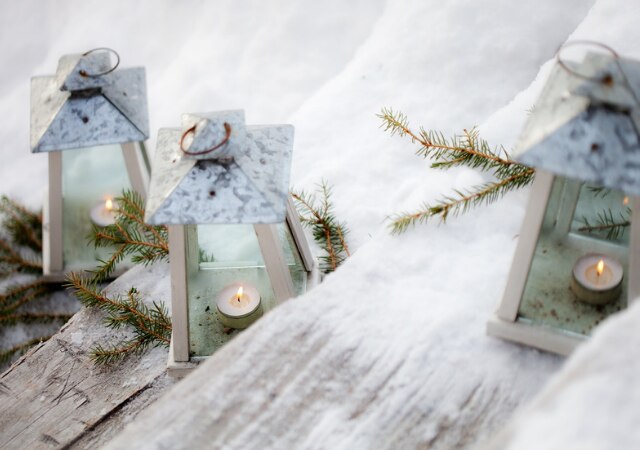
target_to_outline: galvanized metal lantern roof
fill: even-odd
[[[555,66],[527,123],[516,148],[516,159],[524,164],[536,167],[555,174],[590,182],[640,196],[640,103],[640,62],[590,52],[580,65],[565,63],[569,70],[559,64]]]
[[[273,125],[245,126],[243,110],[211,113],[184,114],[182,118],[182,129],[164,128],[159,131],[153,171],[146,208],[146,222],[153,224],[275,223],[285,220],[293,142],[294,128],[290,125]]]
[[[113,70],[108,53],[101,51],[63,56],[60,60],[56,75],[33,77],[31,81],[31,149],[34,153],[146,140],[149,135],[145,74],[144,68],[133,68]]]

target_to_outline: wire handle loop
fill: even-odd
[[[106,71],[94,74],[87,73],[85,70],[80,70],[79,74],[84,77],[94,78],[102,76],[108,74],[112,72],[119,66],[120,62],[120,57],[118,53],[114,50],[110,48],[104,47],[100,47],[89,50],[82,54],[83,57],[97,51],[106,51],[113,54],[116,58],[116,62],[114,66],[107,70]]]
[[[182,135],[180,141],[180,148],[185,155],[190,155],[194,156],[206,154],[214,151],[218,149],[224,145],[229,141],[231,134],[231,126],[228,122],[224,122],[225,134],[226,132],[224,139],[219,143],[211,148],[196,152],[191,152],[184,148],[183,144],[185,137],[191,133],[195,133],[196,125],[194,125],[185,131]]]
[[[572,46],[581,45],[594,46],[605,50],[613,56],[619,69],[622,71],[619,62],[619,55],[614,49],[600,42],[588,40],[577,40],[568,42],[559,47],[556,53],[556,58],[558,63],[563,70],[572,75],[585,80],[594,82],[603,83],[609,85],[613,83],[613,79],[611,74],[605,74],[604,77],[595,77],[582,74],[570,68],[562,58],[561,55],[562,50]]]
[[[570,68],[561,57],[561,51],[568,47],[578,45],[589,45],[599,47],[607,51],[613,56],[615,63],[618,68],[621,78],[621,83],[633,99],[636,105],[640,108],[640,100],[634,89],[633,89],[621,64],[619,54],[612,48],[600,42],[588,40],[577,40],[575,41],[567,42],[559,48],[556,54],[556,58],[559,65],[570,74],[579,78],[589,81],[603,84],[607,86],[612,86],[615,81],[611,73],[607,73],[600,77],[591,77],[580,73]]]

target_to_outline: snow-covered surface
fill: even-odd
[[[619,314],[608,321],[595,332],[590,343],[580,348],[530,405],[522,410],[514,421],[493,440],[486,450],[544,450],[567,449],[593,450],[612,449],[638,449],[640,441],[640,429],[637,425],[640,414],[640,384],[637,379],[640,372],[640,360],[634,356],[640,346],[640,302],[636,302],[625,314]]]
[[[5,69],[0,74],[1,149],[0,190],[35,204],[39,202],[46,172],[44,157],[28,155],[28,77],[54,72],[58,55],[108,45],[120,51],[123,66],[144,65],[147,69],[151,130],[175,124],[182,112],[245,108],[248,123],[291,123],[296,126],[292,183],[308,190],[323,177],[333,185],[337,215],[349,223],[354,254],[340,269],[312,292],[273,311],[234,341],[150,409],[114,446],[174,447],[200,441],[215,426],[218,440],[231,448],[298,447],[361,448],[409,446],[435,442],[443,448],[470,445],[501,426],[516,406],[530,399],[562,364],[563,359],[485,337],[484,324],[501,296],[528,194],[524,191],[508,195],[500,203],[451,221],[445,226],[427,225],[390,237],[384,217],[484,180],[477,172],[464,168],[438,173],[412,154],[416,148],[409,140],[390,137],[380,130],[376,114],[385,105],[406,112],[414,124],[453,133],[478,124],[491,141],[511,148],[558,46],[569,37],[601,40],[625,55],[638,58],[638,4],[616,0],[581,1],[532,0],[507,4],[497,0],[411,1],[407,0],[263,2],[54,1],[16,0],[0,5],[0,49]],[[242,412],[237,421],[248,425],[222,427],[220,417]],[[483,426],[466,437],[457,426],[476,420]],[[173,418],[176,404],[189,400],[192,412]],[[467,401],[492,407],[475,413]],[[284,391],[276,389],[283,376],[289,377]]]

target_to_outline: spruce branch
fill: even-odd
[[[0,317],[9,314],[15,313],[18,308],[32,301],[51,293],[53,288],[45,284],[40,280],[36,280],[31,282],[9,286],[4,292],[0,293]]]
[[[0,314],[0,325],[14,325],[20,323],[49,323],[59,321],[64,323],[71,319],[72,315],[67,314],[47,313],[30,313],[26,313]]]
[[[424,204],[418,211],[402,213],[392,217],[392,234],[398,234],[404,232],[408,228],[417,224],[426,222],[431,218],[439,216],[442,223],[445,223],[449,215],[456,216],[467,211],[473,207],[483,205],[488,205],[496,201],[504,195],[507,191],[527,185],[532,181],[523,175],[516,175],[514,178],[502,180],[498,182],[489,182],[472,188],[466,192],[454,190],[456,196],[445,196],[434,205]],[[533,172],[528,176],[533,177]]]
[[[16,354],[20,355],[24,354],[27,350],[33,346],[49,339],[53,336],[49,335],[27,341],[5,350],[0,350],[0,364],[3,364],[11,360],[12,357]]]
[[[97,248],[113,248],[113,252],[107,260],[101,260],[98,268],[92,272],[94,281],[101,281],[107,278],[112,274],[116,267],[125,257],[130,256],[133,263],[147,265],[162,260],[167,260],[169,251],[168,240],[168,232],[166,226],[153,226],[144,222],[144,201],[138,192],[128,190],[123,192],[122,196],[115,199],[116,220],[114,224],[104,227],[94,226],[90,241]]]
[[[26,247],[38,253],[42,251],[42,214],[30,211],[26,208],[8,197],[3,195],[0,199],[0,213],[4,214],[4,219],[2,223],[2,228],[8,235],[14,244]]]
[[[42,249],[42,215],[34,212],[3,195],[0,199],[0,214],[2,218],[0,225],[0,277],[5,277],[17,273],[28,273],[39,274],[43,269],[38,257]]]
[[[626,208],[625,212],[619,212],[616,218],[610,208],[598,213],[596,223],[592,223],[585,217],[582,218],[583,227],[578,228],[578,231],[597,234],[604,233],[607,240],[616,240],[623,236],[630,225],[630,220],[631,212],[630,208]]]
[[[300,216],[301,223],[310,229],[315,240],[325,253],[320,259],[321,263],[321,269],[325,274],[334,271],[350,254],[346,238],[348,231],[345,222],[339,222],[334,214],[331,198],[331,189],[326,181],[322,180],[318,186],[317,193],[310,194],[303,191],[291,193]],[[318,200],[316,194],[320,196]]]
[[[448,216],[467,212],[470,208],[493,203],[509,191],[521,188],[531,183],[535,174],[534,169],[518,163],[510,158],[507,152],[502,146],[491,148],[487,141],[481,139],[476,128],[470,130],[464,129],[462,134],[447,138],[440,132],[421,129],[417,134],[411,129],[407,117],[400,112],[395,112],[390,108],[383,108],[378,117],[383,120],[381,126],[392,135],[407,136],[411,137],[412,142],[420,144],[417,154],[430,160],[432,169],[447,169],[460,166],[466,166],[491,174],[496,180],[490,181],[465,191],[455,190],[455,196],[446,196],[434,204],[424,204],[418,211],[402,213],[392,216],[391,231],[395,234],[406,231],[408,227],[424,222],[435,216],[439,216],[442,222],[446,222]]]
[[[0,238],[0,277],[5,277],[17,273],[25,273],[38,274],[42,272],[42,266],[40,262],[31,257],[23,255],[24,252],[19,248],[17,248],[9,241],[1,237]]]
[[[40,261],[42,250],[42,212],[34,212],[6,196],[0,196],[0,278],[19,273],[24,273],[40,275],[42,271],[42,265]],[[67,321],[72,315],[43,312],[32,312],[23,307],[37,300],[48,298],[58,287],[48,284],[44,284],[39,278],[34,280],[22,281],[18,284],[8,285],[0,293],[0,326],[9,326],[25,323],[47,323]],[[49,338],[50,336],[23,342],[9,349],[0,350],[0,364],[8,361],[17,353],[23,353],[31,346]]]
[[[77,273],[70,273],[67,279],[67,287],[72,290],[84,306],[97,308],[106,313],[105,322],[106,326],[115,330],[125,327],[132,331],[133,337],[114,344],[109,344],[105,346],[98,344],[91,349],[91,356],[96,364],[111,364],[120,361],[129,355],[143,353],[147,348],[161,346],[168,347],[170,343],[172,326],[168,311],[162,303],[154,302],[149,306],[143,302],[137,289],[132,287],[125,296],[118,295],[111,297],[102,293],[94,280],[85,278]]]

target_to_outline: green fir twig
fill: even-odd
[[[168,242],[168,232],[166,226],[153,226],[144,222],[144,200],[136,191],[124,191],[121,197],[115,198],[116,210],[116,223],[105,227],[94,226],[90,241],[97,248],[110,248],[115,249],[108,259],[100,262],[100,266],[93,272],[93,281],[101,281],[107,279],[113,272],[118,264],[127,256],[131,256],[131,261],[135,264],[142,264],[147,265],[162,260],[168,260],[169,249]]]
[[[23,354],[33,346],[48,340],[53,336],[49,335],[30,340],[19,344],[13,347],[6,349],[0,350],[0,365],[6,363],[11,360],[14,355],[18,354],[19,356]]]
[[[20,273],[40,274],[42,270],[42,265],[38,258],[42,250],[42,214],[31,211],[6,196],[1,196],[0,201],[0,214],[2,218],[0,225],[0,277],[3,278],[13,274]]]
[[[587,217],[583,217],[582,220],[583,226],[577,229],[579,230],[577,231],[594,234],[604,234],[607,240],[616,240],[622,237],[631,224],[630,220],[631,212],[630,208],[626,208],[624,212],[619,212],[616,217],[610,208],[599,212],[595,223],[590,222]]]
[[[42,213],[34,212],[6,196],[1,196],[0,201],[0,279],[19,273],[40,275],[42,271],[42,265],[39,260],[42,250]],[[53,287],[43,284],[41,280],[37,279],[6,286],[0,294],[0,326],[10,326],[22,323],[43,323],[68,320],[70,316],[61,314],[41,312],[26,312],[23,307],[36,300],[41,299],[51,294]],[[24,353],[27,349],[43,340],[47,340],[50,336],[26,341],[18,344],[11,348],[0,350],[0,364],[8,363],[14,355]]]
[[[7,314],[14,314],[18,308],[32,301],[51,293],[53,289],[49,285],[45,285],[41,280],[37,280],[29,282],[10,286],[0,293],[0,316]]]
[[[59,321],[65,324],[74,315],[51,313],[32,313],[26,312],[24,313],[17,313],[4,315],[0,315],[0,325],[14,325],[18,323],[49,323]]]
[[[105,325],[110,328],[116,330],[126,327],[132,330],[134,336],[116,343],[104,345],[96,344],[91,350],[91,357],[96,364],[103,365],[109,365],[120,361],[129,355],[142,353],[149,348],[161,346],[168,347],[170,343],[172,326],[168,312],[163,304],[155,302],[148,306],[141,300],[139,292],[132,287],[125,296],[118,295],[111,297],[103,294],[94,280],[85,278],[77,273],[71,273],[67,279],[67,287],[74,291],[77,297],[84,306],[98,308],[106,314]]]
[[[315,194],[309,194],[304,191],[291,193],[299,213],[302,224],[310,229],[315,240],[326,254],[320,257],[322,271],[328,273],[337,269],[350,254],[346,238],[348,231],[346,224],[338,221],[334,214],[331,198],[331,189],[326,181],[322,180],[318,187],[319,200]]]
[[[204,250],[205,249],[199,248],[199,262],[205,263],[214,262],[216,261],[214,254],[209,252],[209,253]]]
[[[37,253],[42,252],[42,213],[31,211],[8,197],[3,195],[0,199],[0,211],[5,217],[2,224],[2,228],[6,232],[13,243],[18,246],[23,246],[28,248]]]
[[[382,121],[381,127],[392,135],[409,136],[413,142],[421,145],[416,154],[432,160],[431,167],[437,169],[447,169],[460,166],[465,166],[489,173],[496,179],[463,191],[455,190],[455,195],[444,197],[434,204],[426,203],[417,211],[400,213],[392,217],[391,229],[393,233],[400,233],[419,223],[423,223],[434,217],[439,217],[442,223],[450,216],[464,213],[473,207],[494,203],[508,192],[529,185],[533,180],[535,172],[532,168],[522,165],[511,159],[503,147],[491,148],[487,141],[480,139],[478,129],[464,130],[461,135],[447,138],[440,132],[421,129],[416,133],[410,127],[407,117],[402,113],[385,108],[378,116]]]

